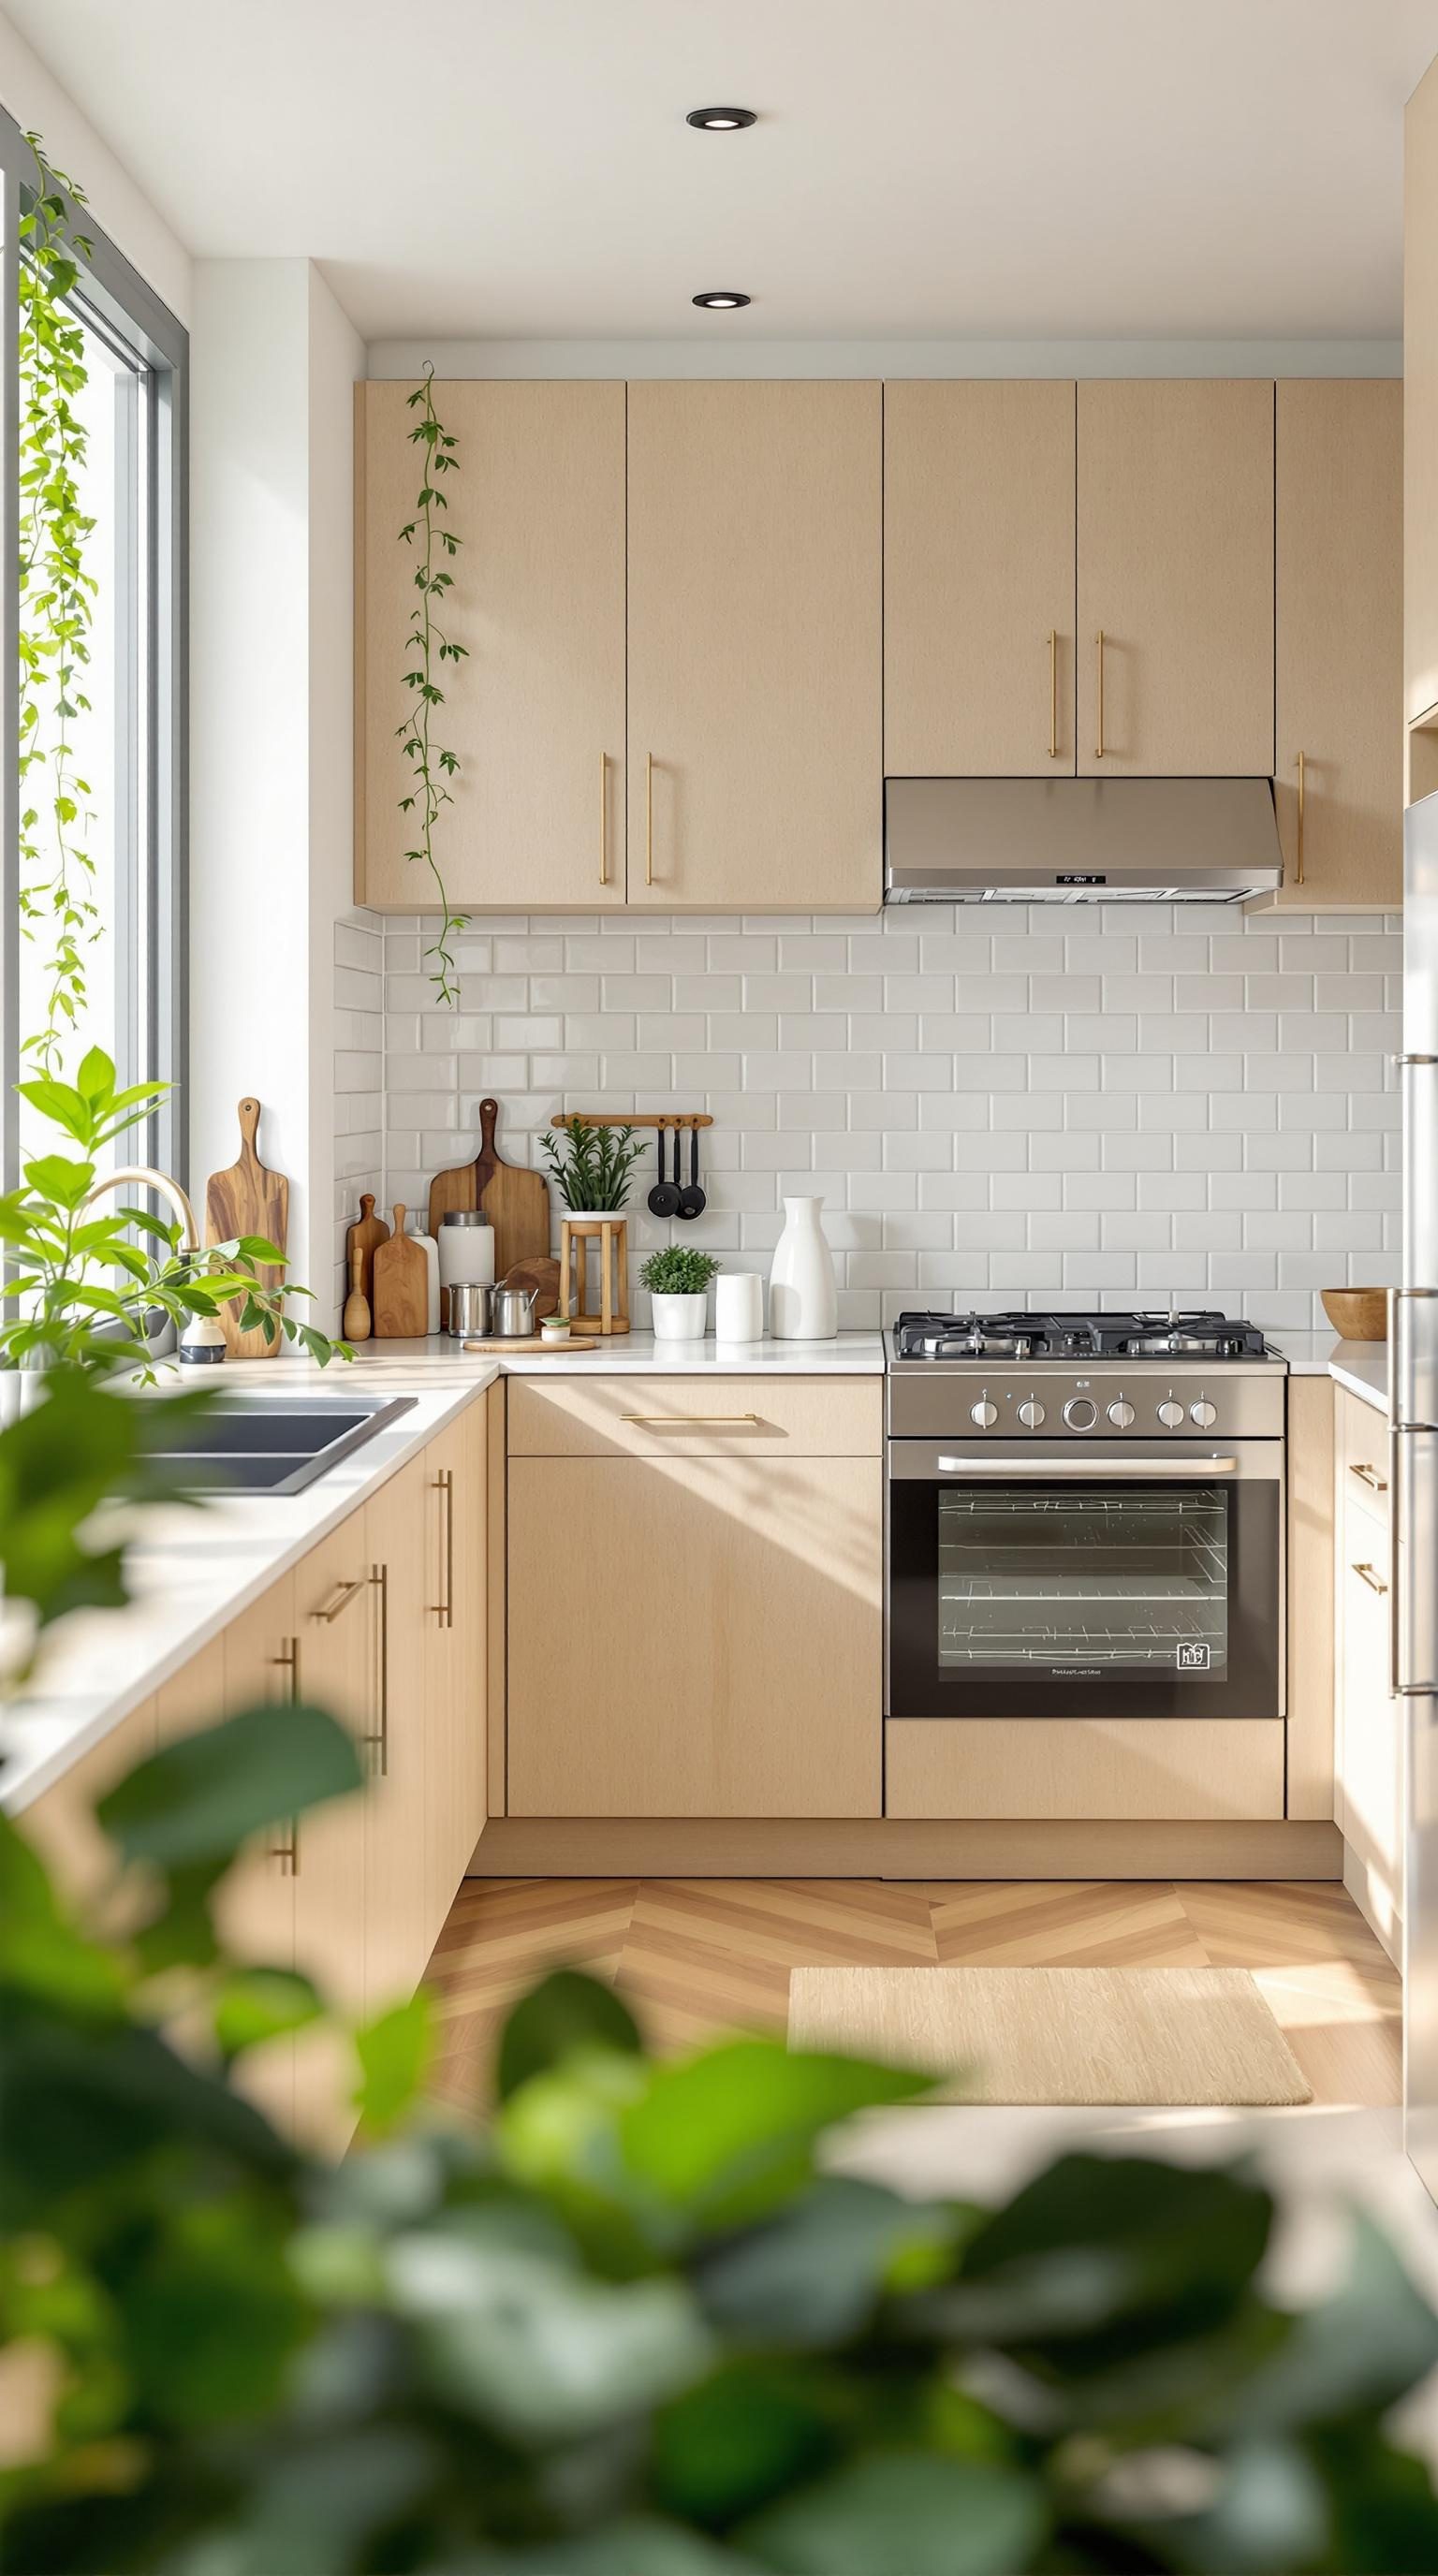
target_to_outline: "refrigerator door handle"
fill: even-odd
[[[1415,1435],[1438,1435],[1438,1424],[1405,1418],[1404,1403],[1408,1380],[1404,1327],[1405,1310],[1415,1301],[1438,1299],[1438,1287],[1397,1288],[1389,1290],[1388,1341],[1388,1396],[1390,1543],[1389,1594],[1389,1695],[1397,1699],[1438,1696],[1438,1679],[1405,1680],[1402,1669],[1407,1601],[1402,1576],[1405,1549],[1403,1527],[1409,1484],[1404,1472],[1404,1442]],[[1409,1565],[1414,1560],[1411,1546],[1406,1550]]]

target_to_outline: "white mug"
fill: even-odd
[[[763,1296],[761,1274],[722,1272],[716,1280],[715,1332],[717,1341],[754,1342],[763,1339]]]

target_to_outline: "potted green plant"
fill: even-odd
[[[686,1341],[703,1339],[706,1327],[708,1286],[722,1265],[715,1257],[688,1247],[671,1246],[651,1254],[642,1266],[638,1278],[652,1298],[653,1331],[657,1340]]]
[[[626,1205],[634,1169],[643,1151],[631,1125],[612,1126],[593,1124],[575,1114],[557,1136],[549,1130],[539,1140],[560,1193],[563,1211],[573,1214],[617,1213]]]

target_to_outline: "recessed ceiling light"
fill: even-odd
[[[685,121],[696,129],[714,132],[726,132],[748,128],[757,121],[756,112],[744,108],[722,106],[699,109],[688,113]]]
[[[692,299],[695,306],[712,311],[725,311],[748,306],[752,300],[748,294],[729,290],[714,290],[696,294]]]

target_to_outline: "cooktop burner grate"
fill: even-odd
[[[895,1355],[901,1359],[1120,1358],[1210,1357],[1227,1360],[1260,1359],[1267,1355],[1263,1332],[1249,1322],[1206,1309],[1171,1313],[1076,1310],[1069,1312],[938,1313],[910,1311],[901,1315],[894,1333]]]

